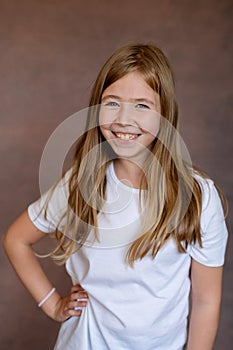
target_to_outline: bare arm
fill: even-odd
[[[3,238],[3,245],[10,261],[19,277],[24,285],[31,294],[37,303],[41,301],[53,287],[46,276],[37,259],[31,246],[45,237],[45,234],[37,229],[30,220],[26,210],[11,226],[5,234]],[[59,321],[63,321],[72,316],[80,316],[81,312],[80,310],[74,310],[75,307],[86,306],[86,302],[77,302],[78,297],[79,298],[87,297],[80,285],[72,287],[71,292],[67,297],[61,297],[57,291],[43,304],[42,309],[46,314],[55,320]]]
[[[191,273],[191,279],[192,289],[191,294],[192,306],[189,330],[187,350],[212,350],[214,343],[217,331],[219,319],[221,299],[222,281],[222,277],[223,267],[208,267],[201,264],[194,260],[192,260]]]

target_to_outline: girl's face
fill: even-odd
[[[134,158],[145,153],[145,148],[150,148],[159,130],[161,106],[160,105],[160,96],[145,82],[142,73],[135,71],[129,73],[106,88],[102,95],[101,106],[99,117],[99,123],[101,132],[114,151],[119,157],[130,158]]]

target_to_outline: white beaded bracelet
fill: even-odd
[[[38,305],[39,308],[49,299],[51,295],[55,292],[56,288],[52,288],[50,292],[44,297]]]

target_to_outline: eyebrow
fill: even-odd
[[[147,98],[142,97],[140,98],[132,98],[128,100],[131,102],[136,102],[140,103],[145,102],[151,105],[155,106],[155,102],[154,102],[151,100]],[[124,100],[120,97],[116,95],[107,95],[102,98],[102,100],[103,102],[108,99],[114,99],[119,101],[123,101]]]

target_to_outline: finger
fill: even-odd
[[[85,291],[83,287],[79,284],[75,284],[77,285],[72,286],[71,291],[71,293],[77,292],[81,292]]]
[[[79,291],[81,292],[75,292],[70,295],[70,299],[71,301],[78,300],[84,300],[88,299],[88,294],[85,292]]]
[[[78,301],[73,301],[69,303],[68,307],[69,309],[73,309],[82,308],[87,306],[87,300],[76,300]]]
[[[64,311],[65,316],[67,319],[72,316],[80,316],[82,312],[82,309],[87,306],[87,301],[70,301],[65,308]]]
[[[70,305],[71,310],[73,308],[82,308],[87,306],[87,299],[77,299],[77,300],[70,302],[69,307]]]
[[[75,317],[80,317],[82,313],[82,310],[80,309],[76,310],[71,310],[69,311],[70,315],[70,316],[74,317],[77,316]]]
[[[85,307],[87,304],[88,298],[84,298],[82,294],[80,293],[73,293],[75,294],[70,295],[70,297],[65,304],[65,309],[72,309],[80,307]],[[81,295],[81,299],[80,297]]]
[[[74,316],[79,317],[80,317],[82,313],[82,309],[78,308],[80,309],[71,309],[67,308],[64,313],[64,314],[66,318],[67,319]]]

